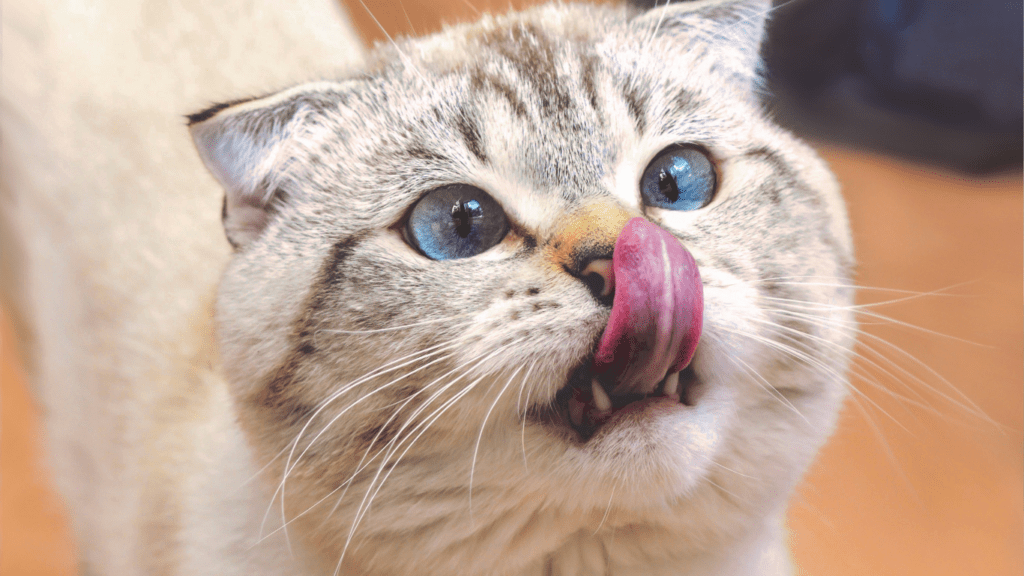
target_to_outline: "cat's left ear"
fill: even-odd
[[[266,97],[219,104],[188,117],[188,126],[201,159],[225,190],[223,222],[227,239],[237,249],[258,238],[271,220],[276,202],[283,201],[281,192],[287,181],[290,166],[301,159],[304,143],[326,110],[338,108],[344,100],[345,92],[343,84],[324,82],[304,85]]]
[[[698,47],[706,47],[714,57],[700,60],[711,63],[712,72],[722,74],[752,85],[758,81],[758,71],[760,64],[760,47],[764,38],[767,19],[772,7],[771,0],[700,0],[674,3],[645,12],[631,22],[634,32],[646,40],[667,39],[681,51],[693,51],[699,54],[705,52]]]

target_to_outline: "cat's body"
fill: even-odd
[[[17,285],[7,291],[27,328],[24,340],[32,388],[43,412],[47,449],[55,483],[68,505],[84,574],[218,574],[293,573],[284,541],[273,538],[254,548],[264,505],[251,477],[257,470],[237,429],[217,361],[211,319],[216,282],[231,253],[219,221],[223,194],[195,153],[183,116],[215,99],[268,91],[360,63],[363,48],[332,2],[277,3],[221,2],[104,2],[79,5],[32,1],[3,3],[2,148],[3,221],[0,227],[5,280]]]
[[[228,193],[220,229],[219,191],[182,144],[186,129],[130,109],[149,89],[136,85],[121,105],[103,82],[55,84],[55,102],[5,86],[4,117],[4,186],[23,241],[25,316],[34,334],[33,363],[59,486],[69,501],[87,568],[98,574],[331,574],[343,557],[342,574],[627,574],[779,575],[791,572],[784,542],[783,515],[792,488],[832,428],[842,399],[852,334],[847,283],[852,251],[836,183],[813,152],[765,119],[758,102],[755,68],[765,6],[702,4],[639,15],[622,8],[552,6],[380,49],[359,74],[209,109],[189,119],[201,156]],[[570,421],[575,373],[589,374],[594,347],[623,308],[587,272],[594,262],[608,262],[631,226],[680,241],[699,267],[698,346],[680,397],[623,401],[624,376],[603,379],[618,408],[606,423]],[[510,224],[495,246],[465,258],[438,260],[410,222],[417,201],[453,183],[477,186],[496,200]],[[711,159],[718,189],[706,207],[681,211],[645,206],[637,189],[651,159],[679,144]],[[214,66],[195,62],[210,50],[175,50],[224,33],[214,18],[196,20],[159,55],[203,78],[162,101],[165,108],[197,109],[195,98],[243,96],[255,79],[237,70],[201,92],[213,72],[260,56],[236,52]],[[272,61],[272,82],[282,82],[327,50],[357,52],[342,34],[300,38],[303,24],[320,30],[327,8],[295,26],[262,17],[232,33],[295,40],[286,64]],[[43,53],[42,69],[74,66],[57,48]],[[124,133],[82,119],[92,109],[103,123],[130,116]],[[17,123],[60,107],[63,118]],[[615,261],[619,295],[629,265]],[[32,10],[24,7],[14,22],[30,23]],[[228,263],[215,304],[216,275]],[[87,168],[82,187],[70,175]]]

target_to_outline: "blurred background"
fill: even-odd
[[[863,334],[854,371],[854,391],[834,435],[796,495],[789,516],[790,538],[800,575],[1019,575],[1024,573],[1024,207],[1021,168],[1021,2],[822,0],[779,5],[765,52],[772,110],[782,122],[811,140],[836,172],[847,199],[859,261],[857,277]],[[60,501],[49,486],[37,411],[28,395],[6,315],[0,319],[0,576],[76,575],[75,554]],[[431,33],[443,25],[537,3],[483,0],[345,0],[354,22],[367,44],[402,35]]]

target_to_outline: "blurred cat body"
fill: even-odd
[[[767,4],[700,2],[637,14],[626,8],[551,5],[378,48],[364,65],[350,29],[332,26],[329,6],[278,7],[285,18],[228,6],[177,13],[181,27],[141,8],[130,12],[146,40],[102,36],[103,13],[52,15],[44,8],[17,7],[12,17],[25,31],[42,21],[97,31],[95,61],[55,41],[37,54],[34,70],[79,70],[69,79],[46,84],[26,70],[5,71],[3,113],[5,222],[21,242],[22,288],[10,292],[32,337],[31,360],[59,487],[69,503],[87,574],[615,574],[783,575],[792,572],[784,542],[783,515],[793,487],[833,427],[843,397],[853,323],[847,312],[852,249],[837,184],[815,153],[767,120],[758,101],[757,55]],[[550,410],[571,369],[589,356],[609,312],[567,268],[576,237],[615,233],[629,217],[644,217],[675,235],[695,255],[704,285],[704,335],[692,365],[701,393],[693,405],[619,420],[582,440]],[[410,246],[401,229],[411,205],[432,187],[465,182],[489,191],[517,225],[491,251],[459,261],[432,262]],[[678,142],[699,144],[714,157],[721,180],[714,202],[692,214],[644,208],[636,184],[652,155]],[[221,190],[194,158],[177,114],[201,108],[201,100],[263,92],[315,71],[337,77],[207,109],[190,117],[192,137]],[[261,38],[261,45],[206,59],[221,36]],[[805,303],[810,311],[782,316],[770,304],[780,299]],[[27,58],[36,38],[23,33],[12,40]],[[125,65],[139,76],[119,83]],[[167,91],[151,100],[157,79]],[[813,277],[841,282],[790,282]]]

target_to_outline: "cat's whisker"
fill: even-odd
[[[259,469],[244,481],[238,485],[238,488],[242,488],[258,478],[264,472],[279,458],[289,450],[289,445],[286,445],[278,451],[277,454]]]
[[[772,396],[790,409],[810,426],[809,421],[776,387],[772,385],[755,369],[736,355],[729,355],[725,357],[753,377],[755,382],[764,389]]]
[[[444,403],[420,425],[414,428],[410,434],[420,428],[419,433],[411,439],[410,443],[398,457],[386,474],[377,482],[376,476],[370,484],[371,491],[376,483],[376,488],[371,495],[368,490],[367,495],[357,510],[356,516],[351,527],[340,557],[335,574],[339,573],[345,554],[350,546],[356,530],[362,519],[368,511],[372,502],[392,472],[404,456],[437,419],[460,399],[474,389],[475,387],[486,375],[482,375]],[[393,454],[407,440],[403,440],[389,453]],[[378,476],[386,465],[387,459],[378,470]]]
[[[481,14],[480,10],[475,6],[468,0],[462,0],[463,3],[468,7],[478,16],[482,15]]]
[[[598,534],[609,516],[610,512],[612,508],[612,504],[616,488],[618,487],[618,482],[612,486],[609,497],[608,503],[605,510],[604,514],[598,525],[592,534],[594,537]]]
[[[347,483],[353,482],[358,474],[376,458],[375,456],[366,461],[377,441],[389,425],[401,412],[407,406],[420,395],[451,375],[461,370],[470,364],[479,360],[482,355],[466,360],[466,361],[438,376],[405,399],[392,405],[397,407],[371,440],[368,446]],[[454,385],[462,376],[458,376],[450,381],[446,386]],[[410,422],[421,412],[418,408],[410,417]],[[435,396],[431,396],[425,403],[432,401]],[[392,444],[393,440],[385,445],[385,449]],[[398,432],[395,437],[404,430],[404,426]]]
[[[840,306],[832,304],[787,298],[783,298],[762,296],[761,299],[772,302],[776,305],[813,311],[850,310],[858,314],[883,320],[887,323],[903,325],[907,327],[926,332],[946,338],[959,340],[965,343],[981,346],[981,344],[960,339],[953,336],[933,331],[883,315],[870,309],[914,300],[929,296],[964,297],[959,295],[934,293],[921,293],[899,298],[877,302]]]
[[[856,313],[878,320],[882,324],[900,326],[930,335],[981,348],[986,348],[991,349],[995,347],[988,345],[955,336],[930,329],[874,312],[870,311],[859,311]]]
[[[431,415],[421,422],[414,426],[406,437],[402,439],[402,434],[409,425],[416,420],[417,416],[422,413],[431,402],[456,384],[463,377],[460,376],[435,393],[409,417],[386,448],[387,452],[373,479],[371,479],[367,492],[358,508],[343,549],[342,555],[338,565],[339,569],[345,553],[350,545],[359,524],[390,474],[397,468],[398,464],[412,446],[440,416],[458,400],[467,394],[482,380],[489,375],[485,374],[479,377],[444,403]],[[518,340],[510,344],[499,348],[482,357],[477,357],[474,367],[463,374],[463,376],[520,341]],[[383,477],[380,476],[391,457],[418,429],[419,431]],[[463,366],[475,361],[471,359],[466,362]]]
[[[990,424],[997,425],[983,410],[974,403],[959,389],[933,369],[905,350],[876,335],[858,328],[851,329],[861,336],[860,347],[868,351],[906,377],[947,402],[968,413],[981,418]],[[958,399],[932,386],[926,381],[870,345],[866,340],[878,343],[895,352],[932,376],[955,392]],[[907,385],[901,378],[873,360],[854,349],[852,353],[854,357],[859,358],[896,382]],[[832,326],[831,321],[822,317],[775,309],[773,312],[825,326]],[[841,351],[846,351],[841,346],[815,335],[794,331],[803,336],[808,337]],[[923,402],[927,402],[920,394],[907,386]],[[774,324],[779,328],[793,330],[792,328]],[[876,382],[880,389],[888,391],[884,386]],[[919,329],[933,335],[933,332],[926,329]],[[935,410],[930,404],[925,407]],[[912,329],[918,327],[908,324]],[[906,398],[896,395],[902,399]]]
[[[750,501],[727,489],[709,478],[704,480],[723,495],[723,499],[732,503],[732,504],[737,506],[742,505],[749,508],[753,505]]]
[[[889,442],[886,438],[880,427],[868,410],[861,402],[862,397],[854,396],[852,404],[862,415],[872,431],[873,436],[877,439],[890,463],[906,486],[915,497],[917,497],[917,493],[895,455]]]
[[[821,369],[825,375],[829,376],[840,382],[845,382],[845,376],[831,367],[805,353],[792,347],[755,334],[748,333],[719,326],[718,328],[762,343],[794,358],[803,362],[810,367],[815,367]],[[909,433],[907,428],[872,399],[851,385],[850,390],[858,394],[880,411],[891,419],[899,426]]]
[[[350,330],[322,329],[317,331],[317,334],[321,333],[330,334],[347,334],[351,335],[368,334],[372,334],[405,330],[411,328],[435,324],[450,323],[455,319],[471,317],[475,314],[468,313],[442,318],[432,319],[414,323],[383,328],[364,330]],[[465,322],[456,326],[467,326],[473,324],[470,322]]]
[[[399,5],[410,27],[410,31],[414,37],[417,33],[414,25],[406,9],[402,0],[399,0]]]
[[[824,276],[781,276],[742,282],[754,286],[769,284],[795,286],[803,286],[848,289],[852,289],[861,292],[876,292],[922,296],[964,297],[964,295],[947,293],[949,291],[975,283],[975,281],[967,281],[954,284],[940,289],[929,291],[919,291],[886,287],[860,285],[848,282],[841,282],[839,278]],[[819,282],[796,281],[803,278],[823,280]]]
[[[305,418],[308,420],[290,444],[289,463],[292,458],[299,442],[317,416],[333,402],[354,388],[380,376],[444,353],[461,345],[460,341],[454,340],[436,344],[413,352],[387,362],[341,387],[319,403],[315,411]],[[381,386],[353,403],[353,406],[380,390],[390,386],[407,377],[445,358],[444,356],[418,368],[399,378]],[[286,470],[294,469],[294,464],[286,465]],[[285,447],[277,456],[289,449]]]
[[[379,21],[363,0],[358,0],[367,13],[385,36],[393,46],[401,59],[405,62],[407,68],[411,70],[426,84],[427,80],[419,70],[410,57],[403,51],[399,45],[388,32]]]
[[[285,530],[287,525],[296,521],[312,511],[321,504],[326,501],[339,491],[346,487],[351,483],[351,478],[332,490],[302,511],[296,514],[289,519],[287,523],[271,531],[265,535],[260,536],[253,544],[250,549],[261,543],[279,532]],[[322,526],[325,521],[322,521],[320,525]]]
[[[280,495],[280,506],[283,525],[287,526],[284,495],[287,478],[294,466],[292,462],[299,443],[309,426],[313,423],[317,416],[335,400],[349,390],[374,378],[381,375],[420,361],[435,354],[442,353],[446,348],[455,347],[455,343],[448,342],[440,344],[403,356],[380,367],[344,386],[320,404],[316,410],[310,415],[292,443],[285,466],[282,479],[271,499],[271,505]],[[267,517],[265,514],[260,527],[260,535],[263,532]],[[314,438],[303,451],[303,456],[316,439]],[[385,388],[381,387],[371,391],[371,395]],[[354,404],[347,407],[346,411],[351,408]]]
[[[281,528],[276,529],[266,534],[263,534],[266,522],[277,498],[280,492],[278,488],[273,494],[262,519],[257,534],[257,539],[249,548],[250,550],[254,548],[272,535],[277,533]],[[271,466],[276,460],[290,450],[290,444],[284,447],[271,459],[263,466],[252,475],[239,485],[239,488],[243,487],[257,478]]]
[[[431,382],[405,400],[399,408],[385,424],[373,439],[363,457],[357,465],[354,473],[351,477],[305,510],[293,517],[288,523],[290,523],[309,512],[328,498],[339,491],[343,489],[347,490],[355,480],[360,472],[370,465],[377,457],[385,454],[384,452],[380,452],[367,460],[374,444],[385,428],[398,414],[401,409],[413,400],[415,396],[430,388],[434,384],[440,381],[446,376],[458,370],[465,365],[465,363],[457,368],[450,371]],[[321,523],[321,526],[336,509],[345,496],[344,492],[339,498],[337,502],[330,512]],[[283,526],[267,535],[267,537],[284,528]],[[330,426],[337,418],[337,417],[325,426],[325,428]],[[381,387],[385,387],[396,382],[393,381]],[[416,370],[417,371],[430,365],[426,365]],[[364,400],[369,394],[359,399]],[[445,355],[441,360],[450,357]],[[302,455],[300,454],[299,459],[296,460],[296,465]],[[471,359],[466,363],[474,361]],[[404,376],[411,375],[411,373]]]
[[[666,12],[668,10],[662,10],[657,21],[655,23],[651,28],[649,32],[645,34],[646,37],[640,42],[640,52],[645,53],[649,44],[653,42],[657,35],[657,33],[661,26]],[[655,10],[659,8],[658,4],[659,0],[655,0],[655,4],[652,10]],[[667,8],[670,3],[670,0],[665,0],[665,6],[662,8]]]
[[[857,363],[851,367],[851,373],[859,377],[888,395],[900,401],[937,413],[934,407],[922,396],[917,391],[908,388],[911,393],[918,397],[919,401],[904,396],[884,386],[867,371],[863,371]],[[810,338],[837,349],[840,353],[847,352],[844,348],[823,338],[768,321],[762,321],[772,327],[794,333],[801,337]],[[860,358],[888,376],[897,382],[901,382],[898,377],[865,356],[854,351],[852,356]],[[807,345],[793,339],[787,335],[783,335],[795,346],[799,345],[804,348],[809,348],[805,351],[809,354],[813,351]],[[884,360],[889,361],[889,359],[879,355]]]
[[[757,477],[745,474],[723,465],[718,462],[714,460],[711,460],[710,463],[715,466],[737,475],[748,479],[759,480]]]
[[[1000,427],[999,423],[992,419],[976,404],[965,394],[939,373],[910,353],[878,336],[865,332],[861,336],[876,342],[892,350],[915,365],[919,367],[955,393],[959,400],[927,383],[924,379],[909,372],[861,340],[860,345],[886,360],[931,392],[937,395],[944,400],[972,415],[985,420],[987,424]]]
[[[261,540],[266,538],[286,528],[287,524],[289,524],[312,510],[332,495],[343,489],[347,489],[356,478],[359,472],[369,466],[377,457],[386,454],[381,452],[367,460],[366,457],[372,449],[372,444],[380,437],[380,432],[378,432],[364,456],[357,466],[357,470],[353,474],[348,480],[344,482],[308,508],[295,516],[287,522],[281,527],[266,535]],[[470,359],[459,367],[448,372],[424,387],[424,390],[428,388],[435,383],[441,381],[445,376],[454,372],[465,366],[465,365],[474,361],[476,359]],[[338,505],[344,497],[344,492],[333,509],[332,507],[331,515],[335,511]],[[405,404],[411,402],[411,398],[406,400]],[[458,379],[457,379],[452,382],[448,385],[454,384]],[[414,394],[413,396],[423,391],[421,390]],[[365,399],[365,395],[364,397],[359,400]],[[326,521],[326,517],[325,519],[321,524]],[[397,411],[395,415],[397,417]]]
[[[307,421],[292,443],[292,454],[288,455],[290,462],[298,442],[316,417],[331,404],[340,397],[357,386],[361,385],[374,378],[419,362],[425,359],[442,353],[458,346],[459,342],[443,342],[398,358],[378,367],[364,375],[343,386],[334,392],[319,404],[316,410],[308,417]]]
[[[299,463],[305,454],[328,429],[350,410],[376,394],[409,377],[438,363],[446,360],[452,356],[446,354],[418,367],[412,371],[403,375],[375,388],[350,404],[344,408],[322,427],[320,431],[314,436],[295,460],[295,463],[285,470],[285,478]],[[382,427],[375,439],[383,432],[384,428]],[[293,444],[299,442],[297,438]],[[385,424],[390,423],[390,418]],[[407,399],[406,403],[412,400]]]
[[[369,444],[348,482],[353,482],[358,474],[368,466],[376,457],[366,460],[377,441],[389,425],[401,412],[407,406],[417,397],[451,375],[462,370],[468,365],[474,362],[478,365],[487,358],[481,359],[483,354],[465,361],[461,364],[439,376],[412,394],[402,402],[380,429]],[[388,455],[387,451],[401,434],[416,417],[421,414],[425,407],[437,397],[459,381],[466,374],[465,373],[454,378],[442,387],[442,389],[432,395],[424,402],[423,406],[419,407],[410,415],[405,424],[395,433],[395,437],[384,446],[384,450],[380,454]]]
[[[466,375],[485,362],[498,355],[508,349],[523,341],[521,339],[517,339],[492,352],[481,359],[479,355],[477,358],[481,360],[475,364],[470,370],[466,371]],[[418,408],[410,417],[407,423],[414,421],[417,416],[423,412],[430,403],[447,389],[449,388],[457,382],[457,380],[447,385],[440,391],[427,400],[422,407]],[[471,386],[475,386],[475,383],[481,380],[482,377],[476,380]],[[396,435],[396,439],[400,436],[402,429]],[[506,385],[502,390],[502,394],[506,388],[507,390],[508,384],[507,383]],[[515,372],[509,382],[510,384],[515,375]],[[471,360],[462,365],[464,366],[473,360]],[[516,370],[517,374],[521,367]],[[486,422],[486,416],[485,418],[485,424]]]
[[[474,521],[472,501],[473,489],[473,483],[475,475],[475,469],[479,449],[487,422],[491,414],[505,392],[511,384],[515,377],[523,369],[521,364],[513,373],[505,384],[498,393],[485,414],[476,442],[473,453],[471,464],[468,499],[469,503],[470,519],[472,523]]]
[[[801,346],[809,354],[817,351],[805,343],[799,341],[799,339],[805,338],[819,343],[841,354],[849,353],[852,357],[861,359],[895,380],[899,378],[866,356],[854,350],[850,350],[836,343],[815,334],[797,329],[774,321],[765,319],[752,318],[749,320],[784,332],[781,336],[786,338],[794,345]],[[835,327],[831,321],[818,317],[800,314],[788,314],[784,311],[776,309],[770,311],[776,314],[793,317],[813,324],[830,328]],[[893,362],[865,344],[865,348],[891,364],[895,365]],[[845,322],[844,327],[851,329]]]
[[[460,345],[460,341],[454,340],[439,343],[410,353],[381,365],[332,393],[318,404],[317,409],[321,410],[353,387],[360,385],[373,378],[404,367],[417,362],[430,355],[442,350],[446,350]],[[310,418],[317,416],[316,411]]]
[[[839,382],[845,381],[841,373],[814,359],[808,355],[795,348],[756,335],[733,331],[735,333],[741,336],[750,338],[759,341],[799,360],[810,366],[820,368],[825,370],[826,374]],[[859,390],[851,386],[851,391],[861,396],[863,400],[869,402],[877,409],[891,419],[899,426],[909,433],[906,427],[873,400],[865,395]],[[898,398],[905,400],[907,399],[893,393]],[[866,376],[862,376],[870,380],[874,380]]]
[[[401,409],[412,401],[415,396],[430,388],[430,387],[443,379],[443,377],[458,370],[457,368],[436,379],[422,389],[413,394],[410,398],[405,401],[375,436],[371,441],[369,446],[363,457],[357,465],[354,473],[344,482],[304,511],[291,519],[289,523],[297,519],[310,511],[340,490],[344,490],[341,495],[337,498],[334,506],[321,522],[321,526],[329,520],[343,500],[348,489],[356,479],[361,471],[366,469],[379,457],[384,457],[384,462],[381,467],[386,465],[387,460],[395,451],[388,451],[388,448],[392,447],[401,433],[407,427],[408,423],[400,429],[396,435],[396,439],[393,439],[386,444],[383,451],[381,451],[367,459],[374,445],[385,428],[398,414]],[[461,376],[454,379],[450,382],[442,389],[428,399],[424,404],[427,405],[445,391],[456,384]],[[415,420],[415,416],[423,410],[417,410],[409,419],[410,422]],[[472,359],[467,362],[472,362]]]
[[[900,355],[910,357],[912,362],[931,372],[933,376],[950,386],[961,398],[972,406],[971,411],[980,414],[980,409],[976,406],[958,389],[924,364],[904,350],[876,335],[859,327],[863,325],[894,325],[904,327],[930,335],[946,338],[957,342],[985,348],[991,348],[990,346],[949,335],[872,312],[854,309],[854,313],[877,319],[878,323],[869,323],[853,321],[845,321],[776,307],[767,309],[773,313],[791,317],[827,327],[841,327],[852,331],[863,338],[868,338],[879,342],[898,351]],[[869,349],[888,362],[892,362],[889,358],[869,346],[861,340],[861,345]]]
[[[524,471],[529,472],[526,450],[525,434],[526,426],[526,422],[529,409],[530,396],[532,392],[532,387],[529,378],[534,368],[536,367],[537,361],[535,360],[531,365],[523,379],[523,384],[520,390],[520,397],[524,389],[526,389],[526,397],[521,416],[521,442],[524,466]]]

